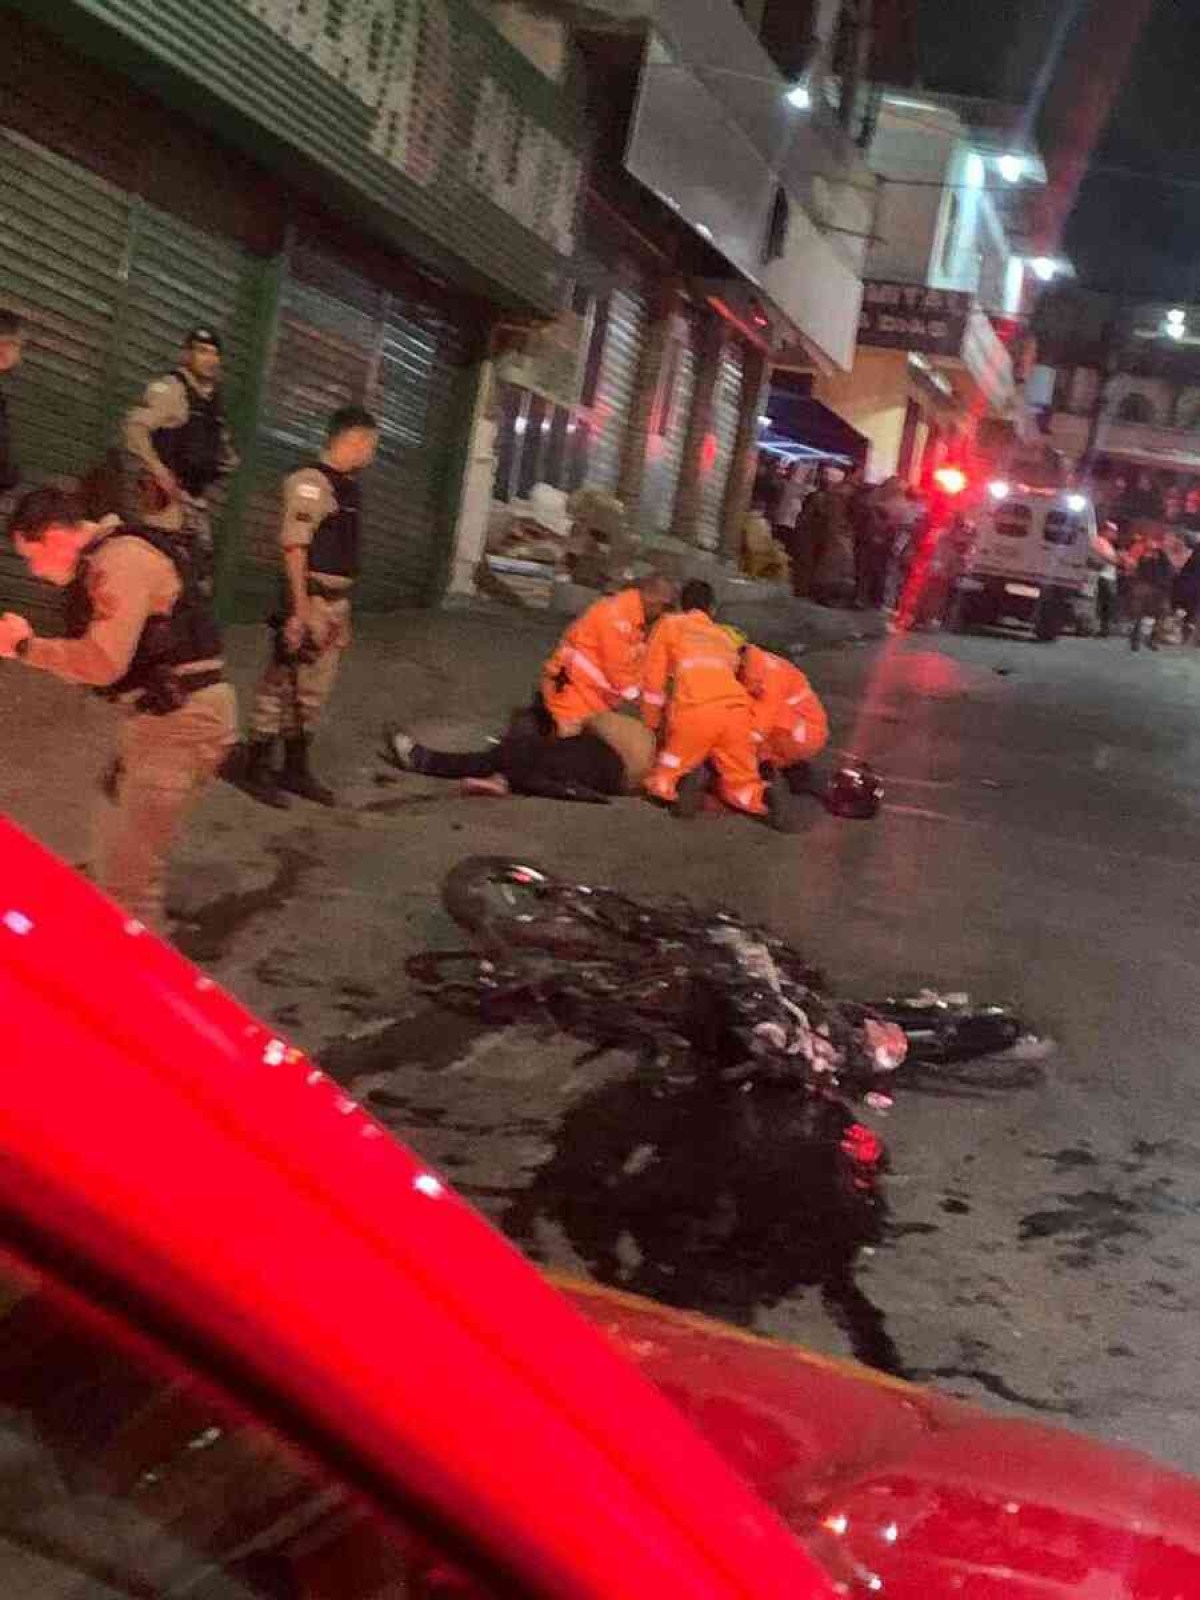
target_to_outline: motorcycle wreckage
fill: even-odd
[[[408,971],[431,998],[499,1026],[540,1018],[603,1049],[624,1048],[653,1070],[664,1094],[697,1086],[739,1094],[785,1087],[806,1097],[815,1122],[841,1149],[859,1186],[870,1184],[886,1158],[882,1140],[865,1118],[890,1109],[898,1068],[913,1086],[945,1087],[950,1092],[1031,1082],[1029,1038],[1011,1009],[927,990],[913,996],[862,1002],[831,996],[821,972],[776,936],[721,909],[706,910],[682,901],[651,905],[612,890],[564,882],[533,863],[500,857],[467,857],[449,872],[441,890],[444,908],[473,943],[471,951],[427,952],[411,959]]]

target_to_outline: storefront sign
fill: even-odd
[[[496,372],[500,380],[538,393],[556,405],[572,409],[579,404],[586,345],[592,320],[571,312],[563,312],[552,324],[521,334],[519,346],[504,353],[497,359]]]
[[[964,293],[890,281],[870,280],[864,286],[858,341],[861,345],[957,358],[961,354],[973,298]]]

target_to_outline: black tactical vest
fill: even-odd
[[[315,531],[308,555],[309,572],[315,575],[335,576],[352,579],[358,575],[360,562],[360,527],[361,505],[359,481],[355,475],[342,473],[321,462],[315,462],[310,465],[322,473],[329,483],[338,508],[323,519]]]
[[[219,472],[224,414],[219,389],[214,389],[210,396],[201,396],[180,371],[176,375],[184,387],[188,405],[188,419],[179,427],[158,429],[150,436],[154,450],[189,495],[199,499],[217,479]]]
[[[135,536],[167,557],[176,569],[183,588],[169,615],[148,618],[128,670],[118,682],[99,691],[106,698],[118,698],[136,691],[153,693],[177,669],[198,662],[220,660],[223,650],[221,631],[185,548],[168,534],[149,529],[121,526],[93,541],[83,553],[75,578],[65,591],[65,631],[68,638],[84,637],[93,620],[93,606],[87,583],[91,560],[110,539]]]

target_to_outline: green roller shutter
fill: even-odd
[[[356,599],[364,609],[384,610],[429,599],[450,532],[441,526],[439,494],[448,452],[455,450],[455,386],[465,341],[453,322],[416,295],[387,291],[315,249],[302,247],[294,253],[282,293],[274,358],[267,382],[254,484],[247,513],[237,604],[240,615],[269,605],[277,592],[280,563],[277,541],[280,483],[285,475],[320,452],[329,413],[348,403],[366,404],[378,417],[381,425],[379,458],[364,480],[363,568]]]
[[[223,239],[192,228],[8,130],[0,133],[0,303],[18,309],[29,321],[25,361],[8,383],[17,457],[25,484],[77,475],[95,465],[117,439],[122,415],[150,378],[174,366],[182,337],[194,324],[211,323],[225,334],[228,406],[236,413],[261,263]],[[0,548],[0,600],[18,609],[32,609],[43,623],[60,610],[51,592],[29,579],[14,554]]]
[[[0,129],[0,304],[18,311],[27,319],[26,357],[21,367],[4,381],[13,425],[15,454],[25,484],[77,474],[94,463],[105,446],[108,381],[113,324],[123,296],[129,234],[130,197],[71,162],[58,158],[15,133]],[[31,580],[5,540],[0,545],[0,606],[31,613],[40,624],[59,609],[50,591]]]

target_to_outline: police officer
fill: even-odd
[[[10,372],[20,364],[23,352],[23,324],[21,318],[12,311],[0,309],[0,375]],[[0,496],[12,493],[19,481],[19,472],[12,452],[10,426],[6,398],[0,389]]]
[[[181,535],[194,547],[200,580],[211,591],[213,571],[213,540],[208,496],[212,488],[235,471],[239,461],[225,418],[219,379],[222,365],[221,340],[210,327],[197,327],[186,336],[178,369],[149,383],[141,402],[126,414],[122,439],[134,471],[134,490],[129,507],[131,517],[141,526]]]
[[[121,524],[115,516],[92,522],[78,497],[59,488],[39,488],[22,496],[8,525],[17,551],[35,577],[66,590],[66,638],[38,638],[27,619],[9,613],[0,618],[0,655],[93,689],[123,708],[116,762],[106,783],[93,864],[98,883],[135,918],[161,931],[163,924],[167,854],[187,812],[221,765],[236,739],[236,701],[225,675],[220,632],[185,551],[168,533]]]
[[[361,509],[359,475],[373,460],[378,442],[378,426],[370,412],[353,405],[336,411],[328,423],[326,447],[320,458],[285,479],[280,540],[284,561],[286,588],[283,612],[275,621],[275,650],[259,684],[253,707],[241,787],[255,798],[280,808],[288,803],[281,790],[327,807],[336,804],[334,793],[313,776],[309,763],[310,743],[336,678],[343,652],[350,641],[350,595],[359,570]],[[282,771],[275,771],[274,746],[281,734],[285,745]]]

